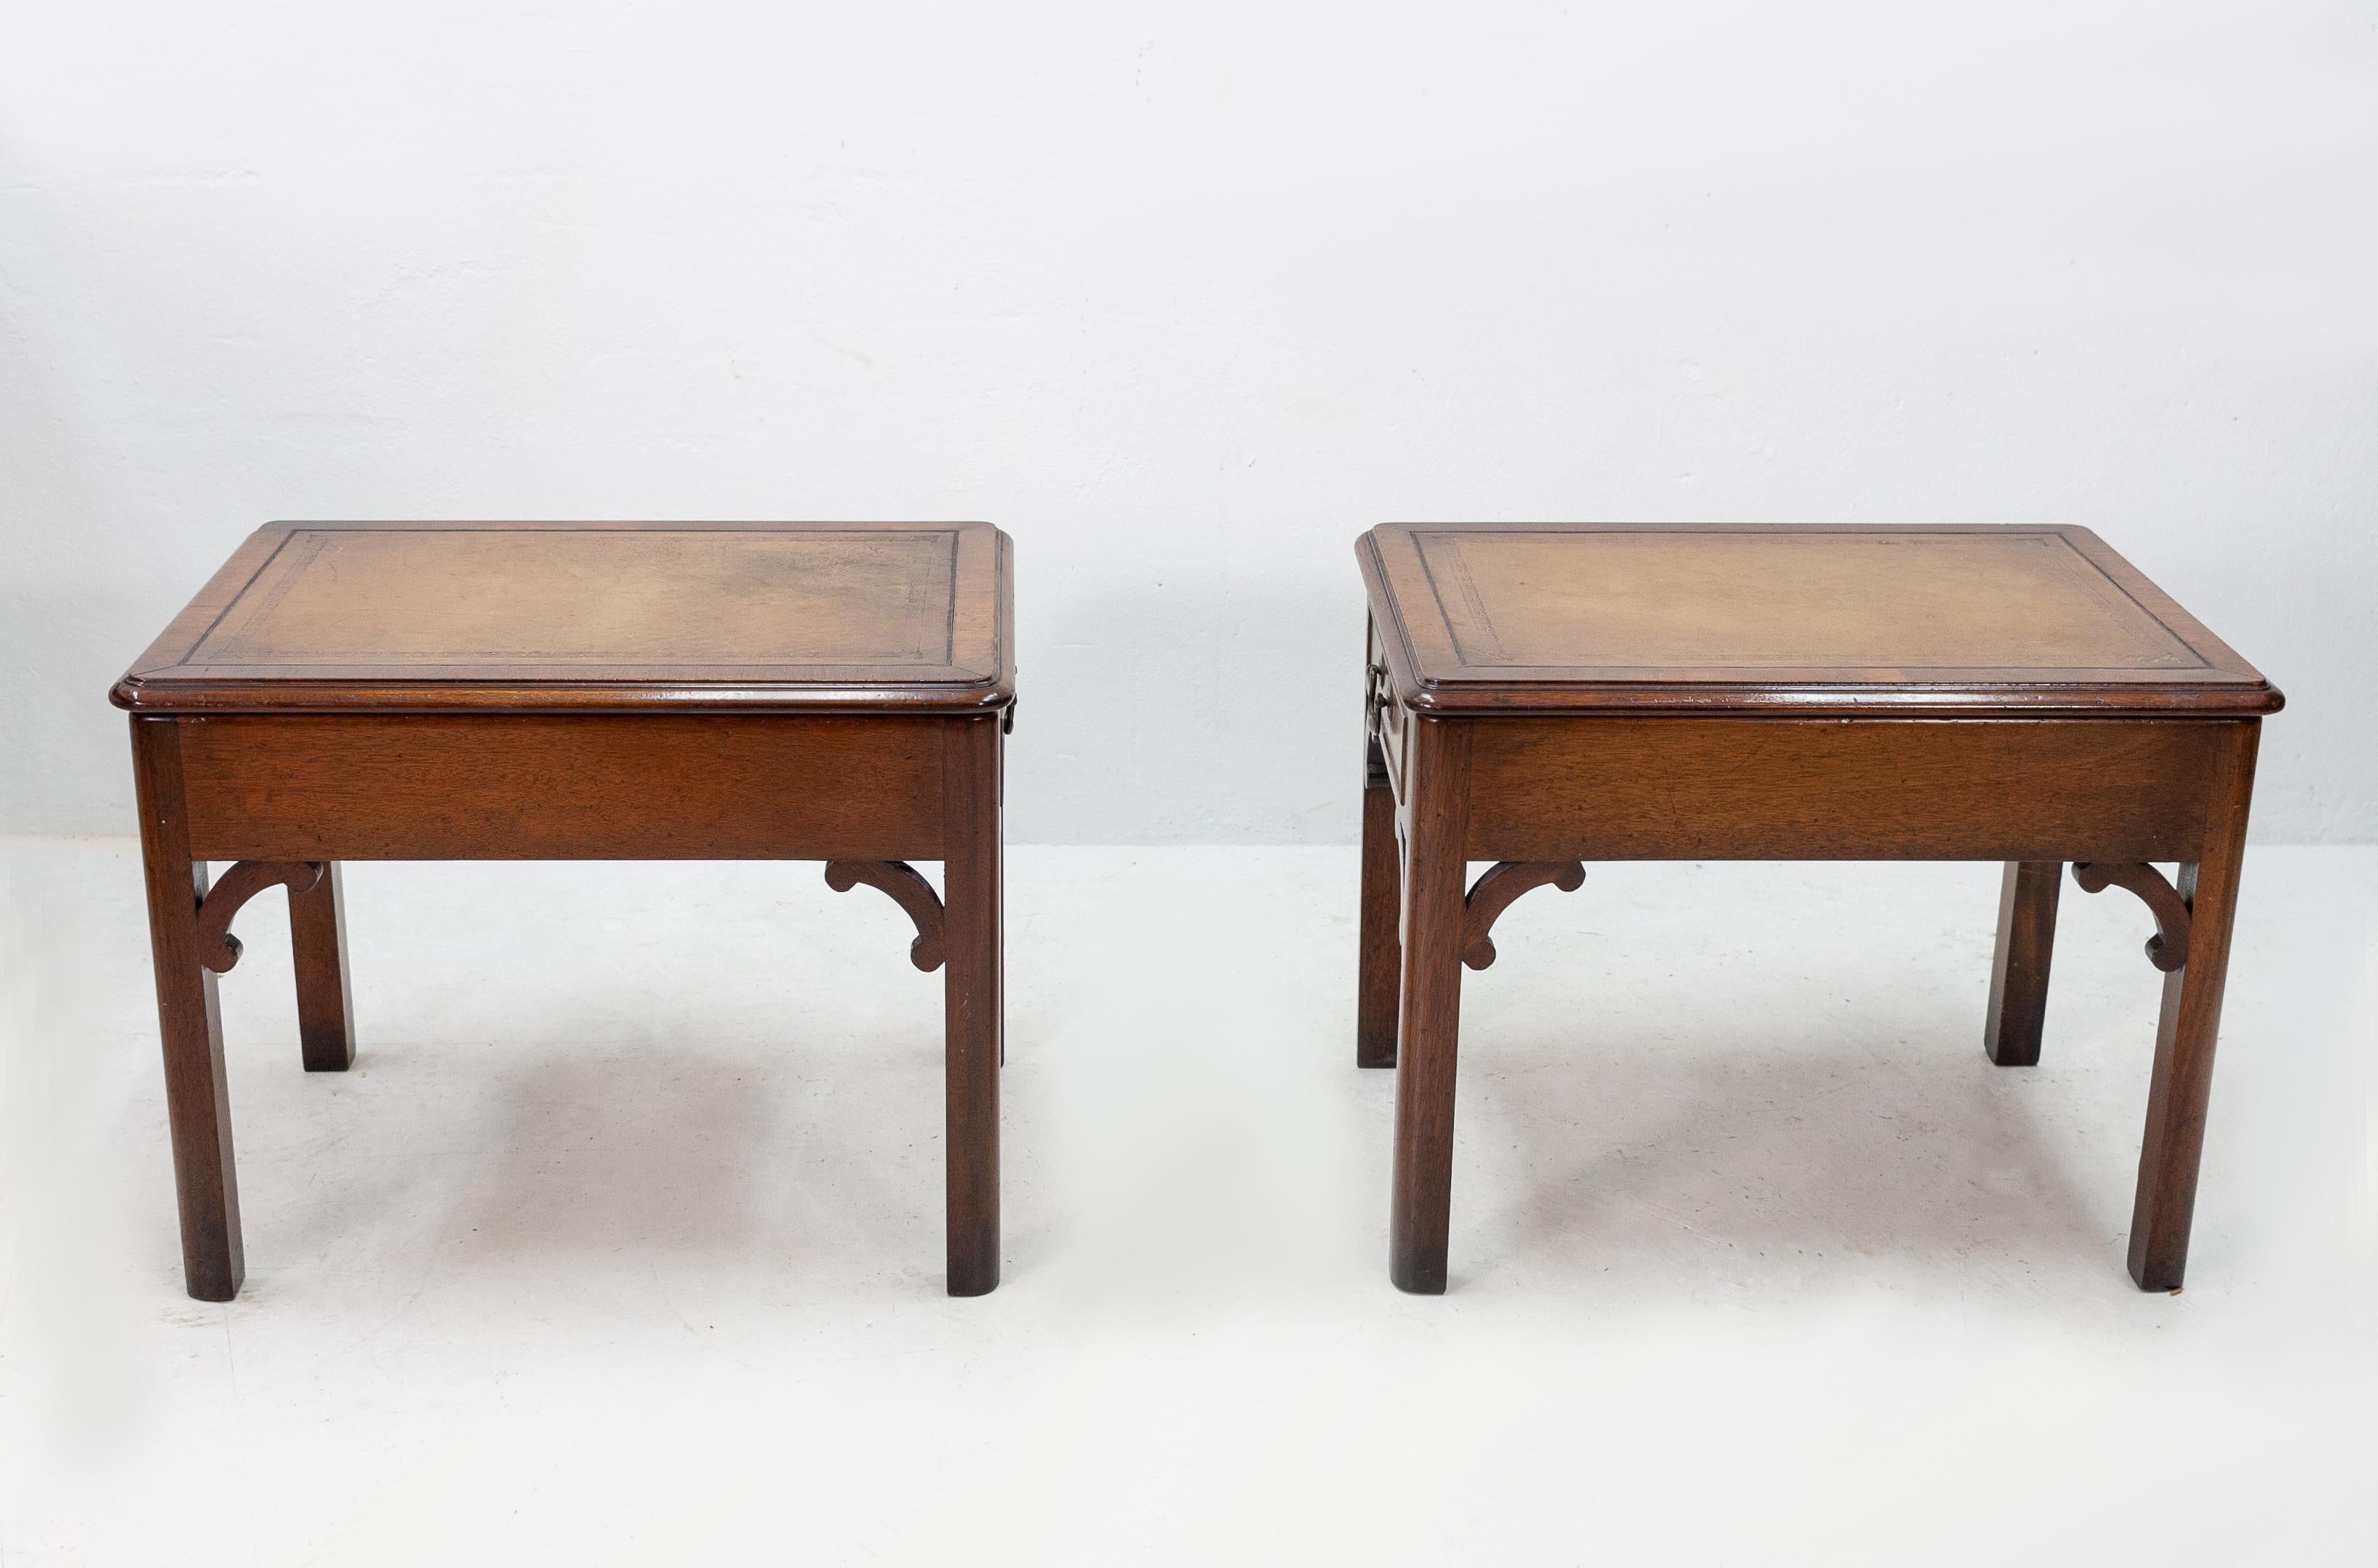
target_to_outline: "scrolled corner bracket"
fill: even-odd
[[[234,967],[244,948],[228,928],[241,907],[264,888],[277,884],[285,885],[293,895],[314,889],[323,874],[324,863],[240,861],[230,867],[201,899],[198,910],[198,944],[202,968],[223,974]]]
[[[2192,915],[2188,902],[2161,872],[2147,863],[2075,862],[2072,868],[2075,881],[2086,892],[2096,893],[2111,885],[2120,885],[2143,899],[2156,920],[2158,931],[2144,943],[2145,955],[2156,969],[2168,974],[2181,969],[2188,960]]]
[[[823,876],[830,889],[844,892],[861,882],[879,889],[895,900],[912,919],[919,932],[910,948],[911,963],[921,972],[932,972],[945,962],[943,936],[944,915],[943,903],[929,882],[905,861],[835,860],[827,863]]]
[[[1391,789],[1395,786],[1386,748],[1387,728],[1392,722],[1394,703],[1387,668],[1375,661],[1366,666],[1364,688],[1364,789]]]
[[[1462,962],[1475,971],[1491,966],[1497,955],[1489,933],[1501,913],[1524,893],[1549,883],[1565,892],[1573,892],[1581,886],[1586,873],[1580,861],[1531,863],[1499,862],[1482,875],[1465,897]]]

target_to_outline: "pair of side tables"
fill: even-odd
[[[2060,876],[2136,892],[2154,917],[2146,955],[2166,976],[2128,1263],[2142,1289],[2176,1289],[2184,1267],[2261,717],[2281,694],[2090,532],[2075,528],[1483,525],[1385,525],[1356,545],[1369,602],[1357,1062],[1398,1070],[1389,1274],[1409,1292],[1446,1288],[1460,971],[1491,964],[1495,918],[1532,887],[1577,888],[1591,859],[1981,859],[2006,864],[1985,1045],[2000,1066],[2037,1061]],[[263,888],[288,889],[304,1067],[342,1071],[354,1058],[339,864],[351,859],[729,858],[823,860],[833,888],[878,887],[915,919],[914,964],[945,971],[947,1289],[979,1296],[999,1282],[1003,746],[1015,706],[1010,540],[989,524],[271,524],[249,539],[113,689],[129,712],[186,1283],[198,1299],[233,1299],[245,1273],[216,980],[239,956],[232,919]],[[939,894],[910,862],[943,862]]]

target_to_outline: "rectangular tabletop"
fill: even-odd
[[[986,523],[275,523],[257,532],[116,686],[114,701],[137,712],[799,709],[964,712],[1003,706],[1014,693],[1006,538]]]
[[[1424,712],[2160,712],[2255,713],[2276,710],[2282,699],[2259,674],[2088,530],[2070,527],[1875,527],[1577,524],[1389,524],[1371,531],[1357,546],[1398,697]]]

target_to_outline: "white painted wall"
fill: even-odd
[[[105,686],[249,527],[280,516],[989,517],[1017,537],[1024,711],[1011,764],[1011,831],[1019,841],[1342,840],[1354,829],[1360,599],[1348,543],[1383,518],[2080,521],[2096,527],[2271,674],[2293,700],[2267,733],[2258,829],[2274,839],[2378,837],[2372,604],[2378,569],[2378,26],[2366,4],[2241,4],[1179,6],[73,4],[4,2],[0,19],[0,829],[128,832],[128,761]]]

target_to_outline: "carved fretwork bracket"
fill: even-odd
[[[220,974],[233,969],[243,952],[242,944],[228,929],[240,908],[265,887],[284,884],[293,895],[311,890],[320,880],[324,868],[322,863],[240,861],[230,867],[200,902],[198,922],[198,945],[202,967]]]
[[[1557,863],[1499,862],[1481,876],[1465,898],[1462,962],[1473,970],[1482,970],[1495,963],[1496,952],[1490,939],[1491,929],[1502,912],[1525,892],[1550,883],[1564,892],[1575,892],[1582,883],[1586,871],[1579,861]]]
[[[2189,904],[2157,868],[2146,863],[2099,863],[2079,862],[2072,865],[2073,879],[2084,891],[2095,893],[2111,885],[2121,885],[2146,903],[2157,924],[2158,931],[2144,943],[2145,954],[2157,970],[2168,973],[2180,970],[2187,962],[2191,932],[2191,911]]]
[[[911,947],[911,961],[919,971],[931,972],[944,964],[943,902],[924,878],[905,861],[835,861],[828,862],[824,874],[827,884],[836,892],[846,892],[862,881],[887,893],[909,915],[919,933]]]
[[[1364,683],[1364,789],[1390,788],[1389,772],[1383,749],[1381,728],[1383,721],[1386,670],[1375,662],[1366,666]]]

